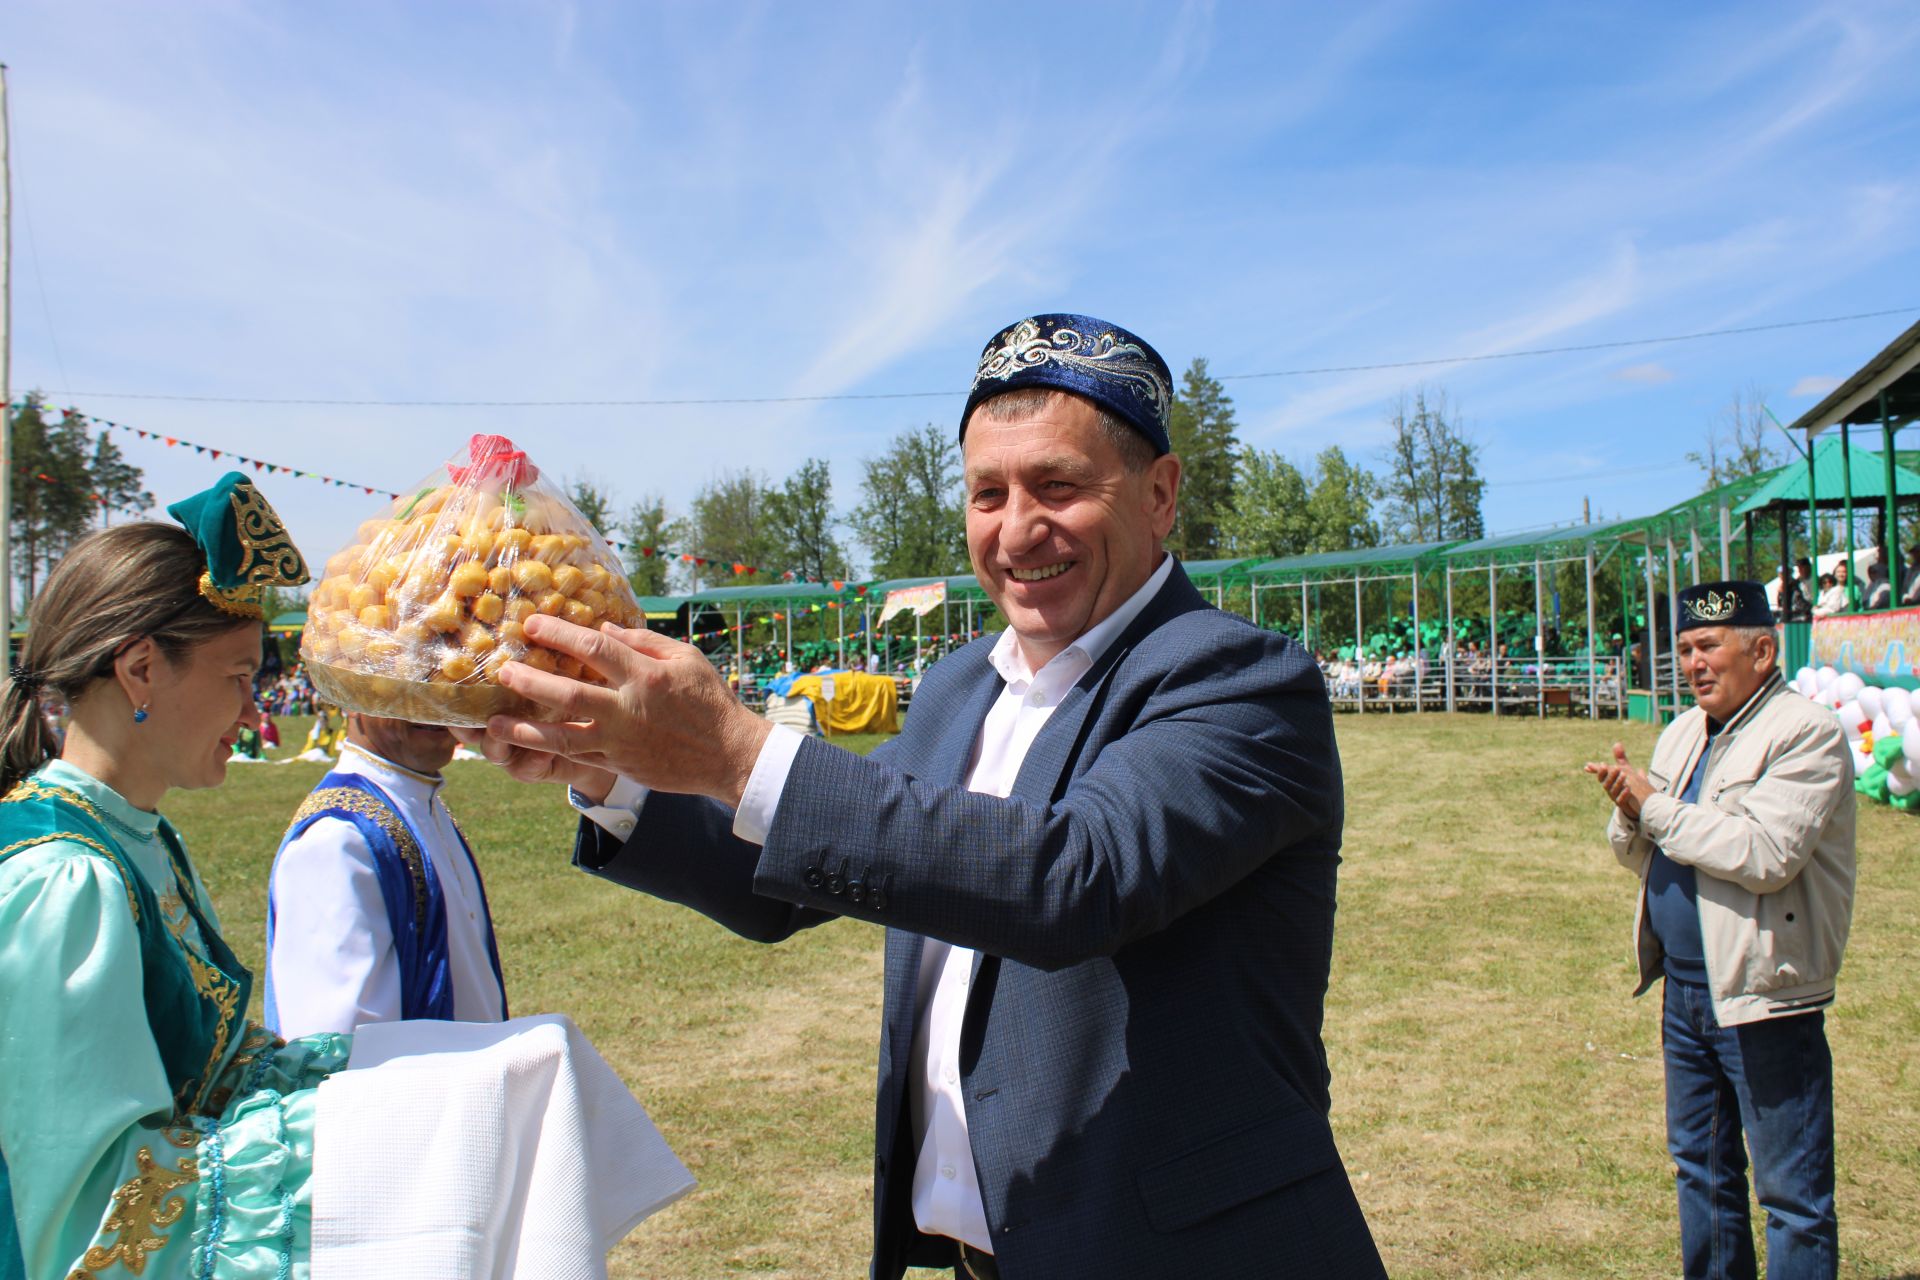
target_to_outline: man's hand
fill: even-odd
[[[606,623],[596,632],[542,614],[526,619],[526,634],[533,642],[576,659],[609,682],[607,688],[543,672],[521,663],[507,663],[499,673],[500,684],[559,714],[562,723],[542,723],[511,717],[495,717],[488,726],[489,737],[500,743],[628,777],[657,791],[708,796],[736,808],[771,726],[742,705],[698,649],[643,629],[625,629]]]
[[[485,729],[453,727],[449,730],[458,741],[477,751],[517,780],[525,782],[557,782],[565,784],[593,803],[603,802],[617,780],[614,773],[548,753],[519,747],[491,738]]]
[[[1645,773],[1629,764],[1623,744],[1616,742],[1612,748],[1613,761],[1606,763],[1590,762],[1583,767],[1586,773],[1592,774],[1627,819],[1638,821],[1640,816],[1642,801],[1654,792],[1654,787]]]

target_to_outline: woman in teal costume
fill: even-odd
[[[306,581],[305,567],[276,516],[245,478],[233,472],[213,489],[168,509],[184,526],[128,524],[88,536],[61,562],[33,604],[29,635],[0,705],[0,1278],[304,1276],[310,1236],[315,1085],[346,1062],[348,1038],[325,1035],[284,1044],[244,1019],[252,980],[220,937],[218,920],[178,836],[156,808],[169,789],[219,786],[237,734],[256,717],[252,686],[261,651],[261,590]],[[73,715],[57,759],[36,701],[43,689],[64,696]]]

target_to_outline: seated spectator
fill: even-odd
[[[1884,549],[1875,549],[1869,564],[1863,607],[1869,610],[1879,610],[1888,608],[1892,601],[1891,582],[1884,561]]]
[[[1907,564],[1899,602],[1903,605],[1920,605],[1920,543],[1907,547]]]
[[[1821,618],[1847,611],[1848,599],[1845,584],[1845,562],[1841,561],[1836,567],[1836,574],[1823,574],[1818,578],[1821,593],[1812,611],[1812,617]]]

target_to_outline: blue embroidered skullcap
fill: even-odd
[[[1170,452],[1169,422],[1172,399],[1172,376],[1166,361],[1143,339],[1115,325],[1088,316],[1062,313],[1038,315],[1020,321],[998,332],[984,349],[960,423],[960,438],[964,440],[967,422],[977,405],[1005,391],[1034,387],[1068,392],[1086,398],[1147,437],[1159,456]]]
[[[1678,630],[1682,632],[1695,628],[1713,626],[1744,627],[1773,627],[1775,618],[1761,583],[1749,581],[1721,581],[1683,588],[1678,594]]]

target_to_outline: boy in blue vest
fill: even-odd
[[[269,1027],[288,1038],[324,1031],[350,1032],[362,1023],[412,1019],[499,1021],[507,1015],[504,988],[484,887],[470,848],[441,797],[444,769],[458,744],[443,727],[352,713],[339,760],[298,810],[275,858],[269,899],[266,1016]]]

